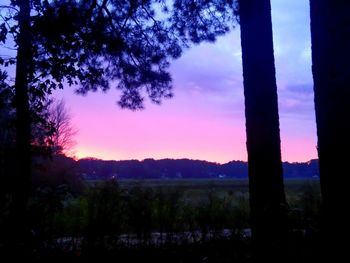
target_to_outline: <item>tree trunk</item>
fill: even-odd
[[[251,217],[251,221],[254,253],[257,261],[264,262],[264,260],[278,262],[284,254],[286,247],[287,226],[286,221],[286,208],[281,157],[278,104],[273,48],[273,41],[270,0],[240,0],[240,21],[245,103],[249,182]]]
[[[30,5],[29,0],[21,0],[17,2],[20,9],[18,17],[19,29],[20,30],[17,41],[18,47],[16,69],[15,92],[16,124],[16,175],[13,181],[13,203],[12,212],[13,238],[15,239],[15,243],[21,242],[23,243],[26,233],[26,223],[27,219],[25,216],[27,207],[28,197],[30,186],[30,168],[31,164],[30,143],[30,121],[29,106],[28,89],[29,67],[31,63],[31,45],[30,22]]]
[[[346,178],[350,176],[349,168],[350,130],[350,34],[350,2],[337,0],[310,0],[312,51],[312,66],[314,82],[315,105],[318,141],[318,150],[322,199],[323,203],[323,234],[326,247],[323,251],[330,251],[329,257],[345,255],[343,238],[348,238],[349,230],[348,202]]]

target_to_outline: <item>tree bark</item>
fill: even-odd
[[[345,256],[344,237],[348,239],[349,229],[348,202],[346,178],[350,176],[349,168],[350,130],[350,45],[350,2],[337,0],[310,0],[311,31],[312,47],[312,69],[314,81],[315,106],[318,142],[318,151],[320,171],[320,177],[324,219],[322,227],[324,236],[324,244],[326,248],[322,251],[329,251],[328,256],[332,258]],[[350,257],[346,255],[345,259]]]
[[[269,261],[277,262],[283,257],[286,250],[286,237],[287,233],[286,216],[286,201],[285,197],[281,156],[277,90],[275,74],[270,0],[240,0],[240,20],[242,55],[244,84],[245,107],[249,182],[252,236],[255,260],[260,262]]]
[[[31,134],[30,129],[30,122],[29,103],[28,90],[29,68],[32,60],[31,47],[30,18],[30,5],[29,0],[19,0],[18,3],[19,8],[18,21],[20,31],[18,35],[17,43],[18,47],[16,69],[15,92],[16,124],[16,158],[15,177],[13,181],[13,203],[12,212],[13,238],[16,239],[14,243],[23,242],[26,234],[26,213],[30,183],[31,158],[30,149]]]

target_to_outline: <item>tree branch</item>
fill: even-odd
[[[0,5],[0,9],[8,9],[13,10],[17,12],[18,12],[20,11],[16,8],[12,6],[4,5]]]

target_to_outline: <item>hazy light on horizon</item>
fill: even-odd
[[[118,91],[111,90],[105,94],[99,92],[82,97],[74,95],[70,88],[55,93],[55,97],[63,97],[73,116],[73,123],[78,130],[76,152],[77,158],[92,157],[104,159],[139,159],[186,158],[206,160],[224,163],[233,160],[247,160],[245,131],[244,104],[239,27],[231,33],[218,39],[215,44],[202,44],[187,50],[179,60],[173,62],[171,68],[175,98],[166,100],[159,106],[147,103],[144,111],[131,112],[117,107]],[[310,48],[309,12],[307,1],[272,0],[272,11],[274,35],[276,69],[279,97],[282,156],[283,160],[293,162],[307,161],[316,157],[316,133],[313,106]]]

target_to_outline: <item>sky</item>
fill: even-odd
[[[145,110],[134,112],[119,108],[116,103],[120,94],[112,89],[106,93],[90,93],[86,96],[75,95],[73,89],[68,87],[64,90],[55,92],[54,96],[59,99],[63,98],[71,114],[74,127],[78,130],[74,151],[76,158],[93,157],[109,160],[180,158],[190,158],[223,163],[233,160],[247,160],[245,130],[245,123],[240,35],[239,26],[229,34],[220,38],[214,43],[203,43],[185,51],[181,58],[172,62],[170,70],[173,80],[174,98],[165,101],[159,106],[147,102]],[[316,134],[312,87],[309,9],[307,1],[283,0],[271,0],[274,37],[274,44],[279,103],[282,156],[283,161],[296,162],[304,162],[317,157],[316,146]]]

